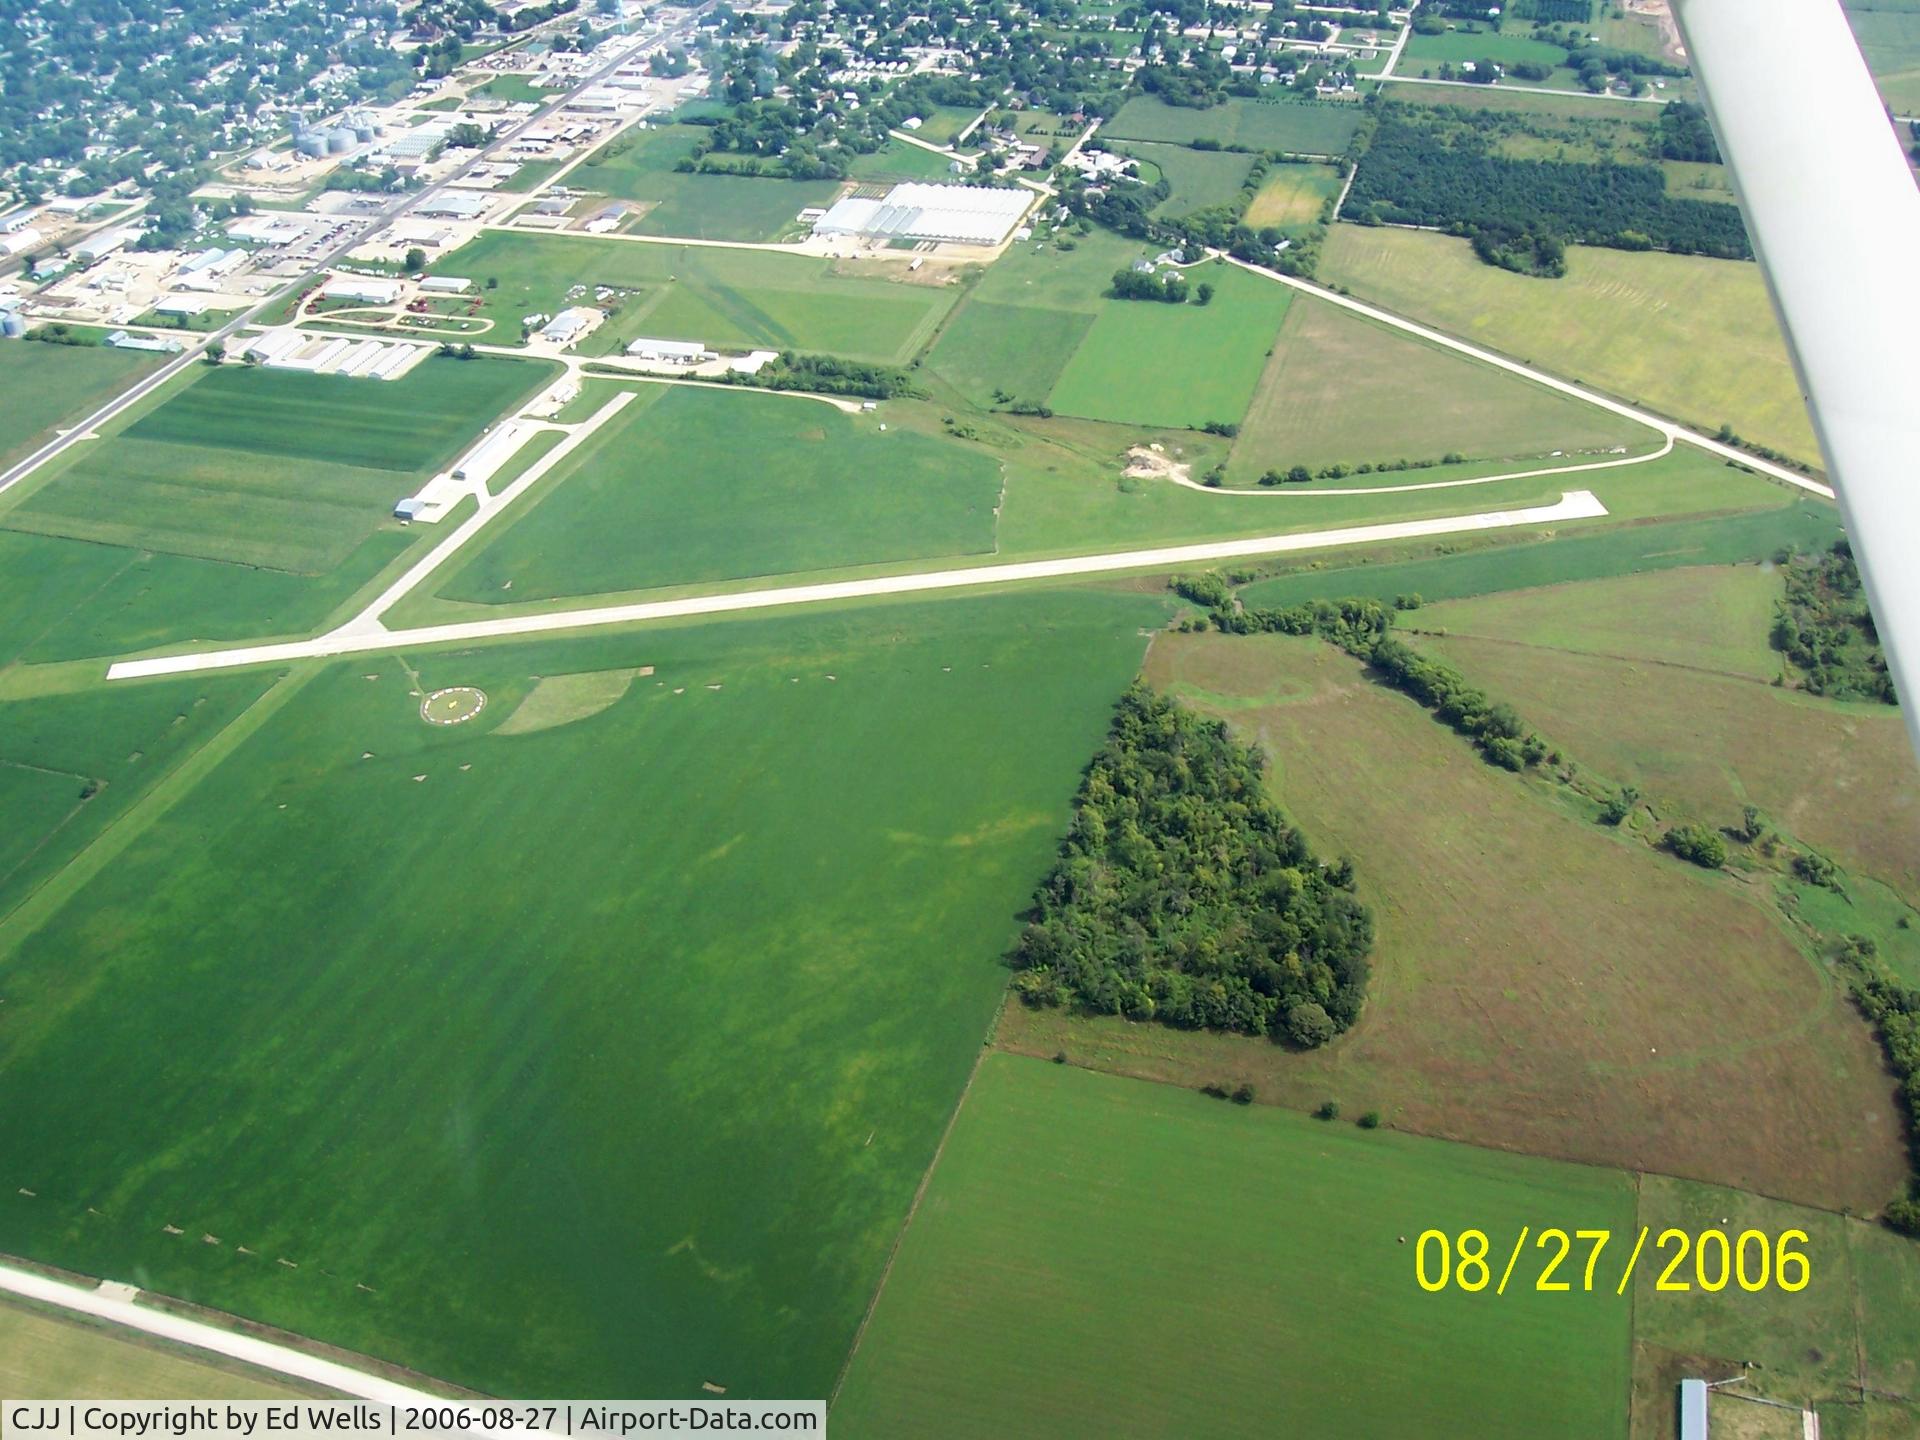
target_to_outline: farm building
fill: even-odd
[[[602,317],[600,312],[587,307],[570,307],[551,318],[539,332],[541,339],[563,346],[571,344],[589,331]]]
[[[460,294],[471,290],[473,283],[470,278],[454,276],[427,276],[420,281],[420,289],[426,292],[437,294]]]
[[[202,296],[174,296],[157,300],[153,307],[154,314],[186,318],[198,315],[208,310],[209,302]]]
[[[416,518],[425,507],[424,502],[414,497],[400,499],[395,505],[393,513],[395,518],[410,521]]]
[[[908,183],[894,186],[882,200],[846,198],[833,205],[814,225],[815,234],[997,245],[1004,240],[1035,199],[1034,192],[1021,188],[999,188],[946,184]]]
[[[627,347],[626,353],[633,358],[653,362],[692,365],[713,357],[714,353],[698,342],[688,342],[644,337],[633,340]]]
[[[328,282],[322,289],[322,297],[331,300],[345,300],[371,304],[390,304],[399,298],[400,284],[392,280],[361,277],[344,277]]]
[[[171,353],[179,352],[183,347],[181,342],[175,339],[154,336],[134,335],[125,330],[118,330],[107,336],[106,343],[114,348]]]

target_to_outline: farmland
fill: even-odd
[[[1105,303],[1054,387],[1048,403],[1062,414],[1139,424],[1201,426],[1211,421],[1237,423],[1247,408],[1289,303],[1289,291],[1232,266],[1210,264],[1187,272],[1193,284],[1210,283],[1220,292],[1210,305],[1111,300]],[[1154,356],[1152,367],[1140,364],[1142,356]]]
[[[1437,460],[1450,451],[1474,458],[1507,458],[1595,450],[1644,441],[1648,431],[1599,409],[1397,332],[1310,297],[1294,297],[1235,447],[1228,478],[1243,484],[1268,468],[1388,462],[1400,458]]]
[[[1171,106],[1149,95],[1132,98],[1100,131],[1107,139],[1155,141],[1189,145],[1196,140],[1212,140],[1253,150],[1338,157],[1344,153],[1364,114],[1360,106],[1331,102],[1278,99],[1265,100],[1229,99],[1207,110]]]
[[[1235,203],[1252,165],[1252,157],[1235,152],[1194,150],[1184,146],[1135,141],[1118,144],[1117,152],[1134,158],[1141,179],[1150,185],[1164,178],[1172,189],[1167,199],[1155,208],[1156,215],[1180,217],[1202,208]]]
[[[1075,777],[1166,606],[1156,598],[1063,593],[865,610],[346,662],[292,676],[274,714],[38,926],[4,934],[9,1049],[0,1089],[9,1120],[0,1214],[9,1249],[92,1273],[138,1276],[156,1288],[503,1393],[694,1395],[709,1381],[740,1397],[826,1393],[998,1001],[1017,909],[1064,823]],[[599,686],[499,734],[546,679],[626,670],[629,688]],[[423,725],[417,691],[476,684],[490,703],[469,725]],[[237,1131],[208,1094],[244,1098],[250,1123]]]
[[[634,228],[641,234],[720,240],[769,241],[793,227],[800,209],[829,203],[838,187],[833,181],[800,182],[769,178],[677,172],[674,165],[691,154],[703,131],[692,125],[667,125],[629,132],[591,157],[573,175],[574,182],[601,190],[611,197],[643,203],[647,207]]]
[[[796,397],[643,386],[638,401],[582,450],[563,475],[545,483],[440,589],[445,598],[489,602],[520,601],[991,551],[1000,467],[983,451],[847,415],[826,405]],[[706,456],[696,471],[685,469],[681,456]]]
[[[1318,222],[1326,204],[1338,196],[1341,184],[1339,172],[1330,166],[1302,164],[1272,166],[1244,216],[1245,223],[1256,230],[1271,227],[1287,231],[1297,231]]]
[[[1844,0],[1848,18],[1888,106],[1900,115],[1920,115],[1920,4],[1912,0]]]
[[[1010,1414],[1028,1432],[1067,1439],[1125,1434],[1218,1437],[1314,1433],[1321,1417],[1338,1413],[1343,1435],[1624,1436],[1630,1359],[1629,1305],[1608,1294],[1566,1299],[1517,1291],[1501,1298],[1423,1293],[1414,1282],[1412,1237],[1428,1227],[1509,1233],[1549,1212],[1569,1226],[1626,1227],[1633,1218],[1633,1187],[1624,1175],[1218,1103],[1192,1093],[996,1053],[985,1058],[902,1247],[833,1414],[834,1427],[857,1440],[910,1433],[944,1440],[1005,1435]]]
[[[1920,785],[1897,712],[1890,707],[1825,701],[1773,688],[1763,578],[1751,570],[1705,570],[1591,582],[1439,606],[1422,613],[1421,624],[1450,632],[1430,643],[1489,689],[1502,695],[1589,766],[1721,824],[1737,818],[1742,804],[1752,803],[1802,841],[1909,894],[1920,893],[1920,850],[1913,838],[1920,819]],[[1689,630],[1702,638],[1683,648],[1673,637]],[[1623,713],[1636,717],[1629,732],[1617,723]]]
[[[158,361],[156,356],[98,346],[35,344],[0,344],[0,393],[6,396],[6,406],[0,412],[0,469],[13,463],[49,437],[52,430],[71,417],[85,415]]]
[[[12,1399],[63,1399],[78,1396],[107,1399],[180,1400],[273,1400],[307,1393],[247,1372],[243,1367],[220,1364],[196,1353],[168,1348],[160,1342],[147,1343],[114,1329],[87,1325],[9,1301],[0,1303],[0,1388]]]
[[[1702,1178],[1831,1207],[1876,1208],[1899,1190],[1905,1161],[1876,1046],[1826,971],[1803,955],[1769,900],[1662,856],[1473,757],[1459,738],[1406,697],[1368,681],[1359,662],[1315,640],[1162,635],[1151,650],[1146,678],[1232,725],[1268,753],[1276,797],[1324,854],[1350,854],[1376,922],[1373,993],[1358,1025],[1331,1050],[1296,1054],[1213,1035],[1010,1008],[1001,1035],[1012,1048],[1152,1078],[1255,1085],[1262,1096],[1305,1107],[1331,1095],[1351,1112],[1378,1108],[1392,1125],[1427,1134],[1595,1163]],[[1468,673],[1585,763],[1605,766],[1530,701],[1468,666]],[[1671,964],[1672,937],[1686,936],[1686,966]]]
[[[1726,421],[1746,438],[1813,462],[1820,459],[1759,269],[1750,263],[1569,246],[1565,279],[1541,282],[1479,263],[1464,240],[1410,231],[1337,225],[1326,244],[1321,276],[1394,311],[1711,430]]]
[[[570,237],[490,231],[438,262],[440,272],[498,279],[499,287],[484,292],[482,314],[496,321],[498,337],[510,340],[526,314],[558,312],[574,287],[606,286],[628,292],[616,315],[583,342],[592,354],[613,353],[636,335],[691,340],[732,348],[792,348],[887,364],[904,364],[928,339],[957,296],[956,288],[888,278],[881,268],[776,252],[678,246],[605,237]]]

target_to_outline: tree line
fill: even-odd
[[[1233,739],[1224,724],[1202,718],[1136,682],[1120,700],[1107,740],[1086,771],[1059,858],[1038,889],[1028,923],[1011,958],[1021,999],[1035,1006],[1070,1005],[1092,1013],[1271,1037],[1305,1047],[1321,1046],[1353,1024],[1363,1005],[1373,933],[1372,915],[1352,894],[1351,862],[1324,865],[1265,792],[1259,753]]]

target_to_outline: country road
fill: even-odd
[[[835,601],[1208,564],[1224,560],[1604,517],[1609,512],[1590,491],[1568,492],[1555,504],[1530,508],[1039,561],[1011,563],[571,610],[392,631],[337,630],[313,639],[114,662],[106,674],[111,680],[191,673],[343,655],[707,615],[796,606]]]

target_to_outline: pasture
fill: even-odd
[[[648,235],[756,242],[775,240],[796,226],[797,213],[804,208],[828,204],[839,187],[835,181],[800,182],[774,178],[678,172],[674,165],[691,154],[703,132],[698,126],[670,124],[627,132],[585,161],[571,176],[573,183],[646,206],[633,230]]]
[[[1284,472],[1297,463],[1315,471],[1327,464],[1439,459],[1452,452],[1474,459],[1537,458],[1558,450],[1573,454],[1644,443],[1652,432],[1602,410],[1304,295],[1295,295],[1244,421],[1229,467],[1230,483],[1250,483],[1269,467]]]
[[[397,381],[385,382],[236,366],[207,371],[104,443],[90,447],[0,518],[9,529],[313,575],[338,568],[378,530],[392,529],[391,504],[459,451],[482,427],[552,376],[551,367],[490,358],[467,361],[430,357]]]
[[[1847,16],[1888,108],[1901,115],[1920,115],[1920,0],[1843,0]]]
[[[1189,145],[1200,138],[1262,151],[1328,156],[1343,155],[1365,113],[1360,104],[1318,100],[1230,98],[1207,110],[1170,106],[1152,96],[1140,95],[1129,100],[1099,132],[1106,139],[1153,141]]]
[[[0,407],[0,469],[30,453],[64,423],[81,418],[161,362],[157,355],[102,346],[68,346],[34,342],[0,342],[0,393],[7,403]]]
[[[878,423],[799,396],[644,385],[628,409],[476,543],[438,591],[443,598],[488,603],[518,602],[992,551],[1001,474],[993,456],[980,449]]]
[[[1408,230],[1335,225],[1323,251],[1320,277],[1392,310],[1712,431],[1726,421],[1745,437],[1814,463],[1820,458],[1761,274],[1753,263],[1570,246],[1567,277],[1552,282],[1523,277],[1480,263],[1465,240]]]
[[[1210,422],[1238,423],[1246,411],[1289,305],[1291,291],[1231,265],[1209,263],[1186,271],[1191,284],[1211,283],[1218,293],[1210,305],[1106,300],[1052,390],[1049,405],[1063,414],[1122,423],[1200,427]]]
[[[1327,203],[1337,197],[1342,183],[1339,172],[1330,166],[1302,164],[1272,166],[1243,217],[1247,225],[1257,230],[1270,227],[1288,231],[1301,231],[1317,223]]]
[[[591,302],[594,285],[627,291],[612,318],[582,343],[589,354],[613,354],[636,336],[693,340],[727,348],[790,348],[885,364],[905,364],[926,343],[959,294],[957,287],[889,278],[890,272],[877,266],[776,252],[682,246],[606,237],[574,237],[488,231],[439,262],[441,272],[498,278],[498,288],[485,292],[482,313],[497,321],[496,335],[509,343],[528,313],[553,314],[569,303]],[[580,285],[586,293],[567,298]]]
[[[1062,592],[843,610],[310,666],[284,682],[275,713],[33,930],[5,936],[7,1050],[0,1242],[10,1253],[144,1284],[501,1394],[698,1396],[709,1382],[738,1397],[823,1395],[831,1385],[1005,986],[1000,956],[1067,820],[1077,775],[1167,606],[1160,597]],[[647,667],[619,701],[566,723],[495,733],[546,677]],[[418,696],[456,685],[482,689],[490,703],[465,725],[424,724]],[[209,1095],[243,1103],[253,1122],[236,1131]]]
[[[1172,193],[1153,210],[1157,216],[1179,217],[1207,207],[1236,205],[1252,164],[1252,156],[1235,152],[1194,150],[1184,146],[1135,141],[1115,144],[1115,152],[1134,158],[1142,180],[1150,184],[1164,178]]]
[[[1157,636],[1145,670],[1149,682],[1226,721],[1269,756],[1272,791],[1323,854],[1352,856],[1377,929],[1369,1003],[1356,1027],[1327,1050],[1299,1054],[1226,1036],[1007,1008],[999,1035],[1011,1049],[1184,1084],[1253,1082],[1262,1098],[1305,1108],[1333,1096],[1350,1114],[1376,1108],[1397,1128],[1508,1149],[1713,1181],[1835,1208],[1877,1209],[1904,1184],[1905,1155],[1877,1045],[1832,977],[1801,950],[1768,897],[1661,855],[1577,812],[1553,792],[1480,762],[1462,739],[1407,697],[1372,682],[1358,661],[1316,640],[1206,635]],[[1466,672],[1572,756],[1605,772],[1605,763],[1497,675]],[[1608,711],[1614,730],[1634,710],[1616,704]],[[1684,936],[1685,964],[1675,964],[1675,936]]]
[[[854,1440],[910,1434],[948,1440],[1030,1433],[1070,1440],[1126,1434],[1206,1439],[1323,1433],[1328,1415],[1348,1437],[1580,1435],[1624,1440],[1630,1367],[1630,1304],[1607,1293],[1567,1298],[1513,1288],[1502,1296],[1422,1292],[1414,1276],[1415,1239],[1422,1230],[1477,1228],[1504,1238],[1542,1222],[1623,1229],[1633,1221],[1633,1186],[1626,1175],[1220,1103],[1194,1093],[1003,1054],[986,1056],[900,1250],[831,1417],[835,1432]]]
[[[140,1337],[134,1332],[57,1315],[9,1299],[0,1302],[0,1390],[13,1400],[67,1399],[78,1396],[103,1399],[176,1400],[275,1400],[315,1393],[197,1352]]]
[[[1711,823],[1732,823],[1745,803],[1757,804],[1774,824],[1854,869],[1911,894],[1920,894],[1920,783],[1897,711],[1891,707],[1828,701],[1772,688],[1766,630],[1770,617],[1753,570],[1674,572],[1562,586],[1434,607],[1417,620],[1450,633],[1423,643],[1445,655],[1486,689],[1503,697],[1583,763],[1614,779],[1676,802]],[[1688,647],[1677,640],[1689,630],[1698,638]]]

